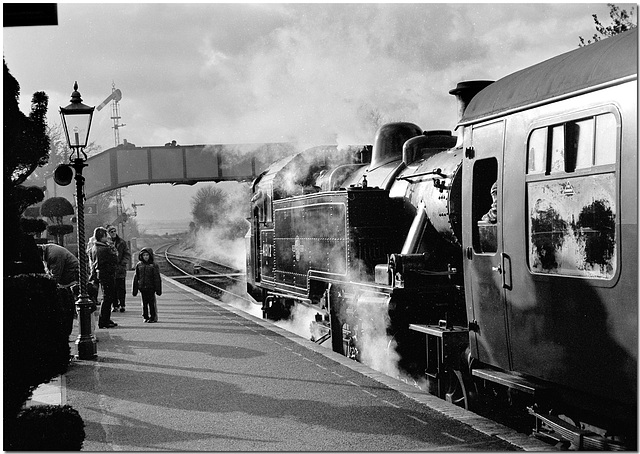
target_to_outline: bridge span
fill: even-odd
[[[162,183],[183,184],[192,185],[198,182],[213,181],[250,181],[254,179],[276,160],[294,153],[295,147],[290,143],[264,143],[256,144],[173,145],[136,147],[132,144],[126,144],[111,148],[88,158],[83,173],[85,177],[85,194],[88,199],[101,193],[132,185]],[[57,197],[65,197],[75,205],[75,181],[65,187],[55,183],[52,176],[46,179],[46,198]]]

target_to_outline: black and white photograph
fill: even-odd
[[[3,258],[3,450],[8,451],[342,452],[637,451],[638,424],[638,5],[633,3],[235,2],[156,3],[94,2],[27,3],[5,2],[3,6]]]

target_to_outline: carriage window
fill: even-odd
[[[551,159],[550,170],[546,173],[556,173],[564,170],[564,126],[562,125],[550,128],[550,138],[549,138],[551,149]]]
[[[496,158],[489,158],[476,161],[473,167],[473,198],[472,207],[473,229],[472,235],[474,251],[479,254],[485,253],[489,254],[497,252],[497,237],[498,213],[497,188],[498,164]]]
[[[528,155],[529,153],[528,168],[528,173],[532,174],[535,173],[544,173],[546,168],[546,154],[547,132],[546,128],[541,128],[533,131],[529,140]]]
[[[595,160],[595,165],[615,164],[616,160],[616,139],[618,132],[615,115],[609,113],[609,114],[600,115],[596,117]]]
[[[537,129],[531,132],[528,143],[528,160],[527,173],[552,175],[562,173],[570,173],[600,165],[614,164],[616,160],[616,139],[618,130],[615,115],[607,113],[561,124]]]
[[[575,158],[569,167],[565,167],[568,172],[578,169],[590,168],[593,164],[593,150],[594,128],[594,119],[588,119],[567,124],[570,126],[569,130],[572,134],[568,134],[567,142],[571,147],[573,157]]]
[[[528,255],[529,269],[535,274],[559,275],[601,279],[612,279],[616,273],[618,249],[616,234],[617,200],[617,176],[614,166],[604,167],[616,163],[618,128],[616,115],[605,113],[532,130],[528,143],[528,174],[527,181],[528,225]],[[537,156],[538,150],[547,150],[547,159]]]

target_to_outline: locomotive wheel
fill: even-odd
[[[447,372],[445,397],[446,401],[469,410],[471,409],[471,388],[473,385],[469,383],[469,381],[465,379],[460,371],[456,370],[448,370]]]

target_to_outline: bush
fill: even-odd
[[[86,434],[84,429],[85,424],[78,412],[69,405],[60,406],[47,405],[43,406],[36,406],[23,410],[15,421],[13,430],[9,432],[5,431],[5,450],[20,451],[81,451]]]
[[[61,224],[59,225],[50,225],[46,227],[47,232],[52,236],[57,237],[64,236],[73,232],[74,230],[73,225]]]
[[[42,219],[36,219],[32,218],[22,217],[20,220],[20,226],[24,232],[29,233],[27,234],[33,235],[38,234],[44,231],[47,227],[47,223]]]
[[[4,359],[3,370],[4,390],[3,401],[5,422],[16,417],[23,405],[37,387],[66,372],[68,367],[70,351],[67,332],[64,327],[64,311],[57,296],[56,284],[53,279],[43,274],[23,274],[3,278],[4,291]]]

